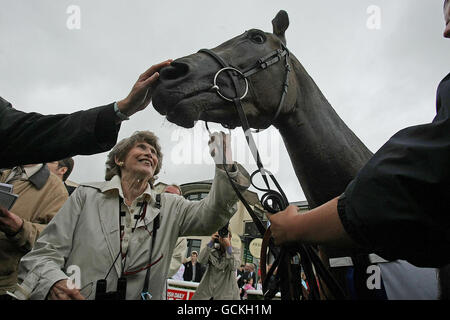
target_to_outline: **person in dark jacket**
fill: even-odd
[[[83,111],[79,111],[71,114],[43,115],[38,113],[27,113],[14,109],[8,101],[0,97],[0,168],[9,168],[19,165],[48,162],[54,161],[77,155],[89,155],[109,151],[116,143],[121,121],[126,120],[133,114],[146,108],[150,102],[152,94],[151,86],[160,77],[158,72],[162,67],[170,65],[171,59],[155,65],[141,75],[126,98],[117,102]]]
[[[203,274],[203,268],[202,264],[197,261],[198,257],[198,252],[196,251],[192,251],[191,256],[191,261],[184,263],[184,267],[185,267],[183,275],[183,280],[186,281],[200,282],[202,278]]]
[[[245,265],[243,264],[241,264],[239,268],[238,270],[237,268],[237,282],[239,289],[240,287],[241,289],[244,284],[244,276],[243,278],[245,271]]]
[[[246,263],[245,266],[244,271],[245,269],[243,276],[244,284],[248,283],[250,278],[253,279],[253,284],[256,285],[255,283],[257,283],[257,276],[255,272],[255,267],[253,263]]]
[[[450,263],[450,203],[448,199],[450,195],[450,73],[439,84],[437,92],[436,115],[431,123],[409,127],[402,130],[389,139],[361,170],[342,195],[305,214],[299,215],[295,206],[291,206],[281,212],[270,217],[271,229],[276,244],[294,241],[347,248],[369,250],[388,260],[403,259],[419,267],[442,267]],[[444,36],[450,39],[450,1],[444,1],[445,28]]]

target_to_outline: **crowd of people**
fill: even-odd
[[[231,246],[231,231],[224,237],[216,233],[235,214],[237,198],[225,171],[229,172],[237,188],[244,192],[250,185],[250,177],[243,167],[231,159],[229,137],[221,133],[212,134],[208,143],[215,163],[215,175],[209,195],[201,201],[188,201],[172,187],[158,195],[153,188],[156,174],[161,170],[163,155],[157,136],[151,131],[139,131],[116,144],[121,122],[147,107],[152,96],[152,87],[159,77],[159,70],[171,64],[171,59],[151,67],[141,75],[125,99],[103,106],[70,114],[48,115],[21,112],[0,97],[0,162],[2,187],[11,187],[18,198],[10,207],[0,206],[0,299],[11,299],[11,293],[21,299],[95,299],[102,289],[126,299],[165,299],[165,280],[181,267],[174,254],[177,246],[182,253],[184,246],[178,239],[192,235],[213,236],[200,253],[192,252],[190,261],[184,263],[183,280],[200,282],[193,299],[245,299],[246,292],[259,284],[252,264],[240,269],[239,251]],[[407,128],[397,133],[379,150],[340,196],[302,216],[292,206],[278,214],[270,216],[272,234],[277,245],[292,241],[373,251],[389,259],[404,259],[418,266],[441,268],[441,285],[448,288],[449,240],[449,193],[450,74],[439,85],[437,95],[437,115],[431,123]],[[66,182],[74,164],[70,157],[109,151],[105,171],[105,181],[94,183],[82,183],[74,189]],[[445,36],[450,39],[450,3],[444,0]],[[78,266],[80,287],[72,287],[67,269]],[[119,284],[127,282],[127,292],[122,292]],[[441,298],[445,298],[448,292],[441,292]]]

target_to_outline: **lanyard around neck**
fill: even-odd
[[[125,225],[122,220],[126,217],[126,212],[122,210],[122,206],[124,202],[122,197],[119,197],[119,215],[120,237],[120,253],[122,256],[123,261],[122,266],[122,275],[126,264],[126,259],[128,252],[129,248],[129,244],[127,248],[127,249],[125,253],[122,252],[122,247],[123,237],[125,233]],[[144,218],[146,214],[147,204],[146,200],[141,204],[139,212],[137,215],[134,215],[135,222],[134,226],[131,231],[131,237],[136,229],[138,221],[144,219]]]

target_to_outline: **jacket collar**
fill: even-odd
[[[38,190],[42,189],[43,187],[46,183],[50,175],[50,172],[46,164],[42,165],[41,164],[41,168],[38,171],[31,175],[28,179]],[[24,168],[26,172],[28,168]]]
[[[111,180],[102,182],[87,183],[83,183],[82,185],[92,187],[97,189],[103,193],[117,193],[120,197],[124,198],[123,196],[123,192],[121,184],[121,178],[116,174]],[[149,183],[147,187],[143,193],[144,197],[144,200],[146,200],[150,203],[154,202],[154,200],[156,193],[151,187]]]
[[[86,186],[94,188],[105,194],[111,194],[109,195],[119,196],[123,198],[123,194],[119,175],[115,175],[111,180],[102,182],[86,183],[81,184],[82,186]],[[155,208],[156,202],[156,191],[148,185],[147,189],[143,192],[144,198],[142,199],[148,201],[148,206],[147,213],[144,219],[144,224],[148,224],[156,217],[160,210],[149,210],[149,208]],[[142,197],[141,195],[138,199]],[[138,222],[138,227],[140,224]]]
[[[111,261],[115,260],[120,249],[120,244],[119,227],[116,219],[110,217],[111,214],[119,214],[119,204],[118,197],[121,196],[122,190],[120,181],[120,177],[116,175],[109,181],[90,183],[85,183],[80,185],[94,188],[108,196],[98,203],[98,211],[102,228],[111,256]],[[154,208],[156,192],[150,188],[150,185],[144,193],[144,197],[149,197],[147,211],[145,218],[137,223],[137,228],[145,225],[149,225],[159,213],[161,210]],[[116,272],[120,276],[122,267],[121,265],[121,261],[116,261],[114,264]],[[118,208],[115,210],[108,210],[113,208]]]

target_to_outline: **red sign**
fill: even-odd
[[[186,289],[176,288],[168,288],[167,291],[167,300],[191,300],[192,297],[195,291]]]

